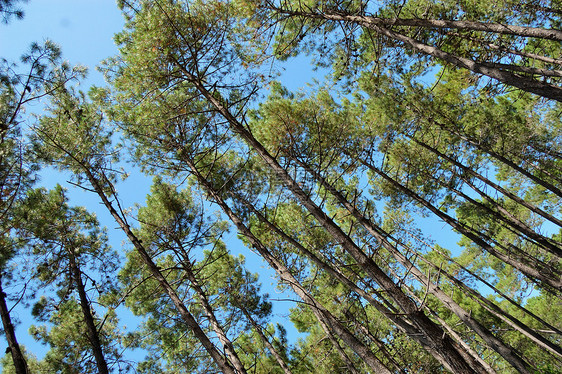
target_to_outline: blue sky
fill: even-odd
[[[1,56],[10,60],[17,60],[32,42],[41,42],[49,38],[62,47],[64,58],[72,64],[80,64],[90,67],[89,78],[87,84],[103,84],[103,78],[101,74],[93,69],[101,60],[118,52],[113,40],[113,35],[123,28],[123,18],[114,0],[32,0],[20,7],[26,12],[23,20],[12,19],[8,25],[0,25],[0,50]]]

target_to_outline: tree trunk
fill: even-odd
[[[278,8],[272,8],[273,10],[288,14],[292,14],[306,17],[314,15],[316,17],[331,17],[331,19],[344,20],[348,22],[369,24],[386,27],[401,26],[442,29],[448,29],[465,30],[518,36],[552,40],[558,41],[562,41],[562,31],[555,29],[547,29],[523,26],[511,25],[504,25],[497,23],[488,23],[465,20],[424,19],[418,18],[413,19],[391,18],[383,18],[370,16],[352,15],[341,12],[307,13],[308,12],[295,12]]]
[[[509,264],[520,271],[531,279],[538,281],[559,291],[562,290],[562,284],[561,275],[552,269],[546,264],[538,261],[537,259],[529,258],[533,266],[530,266],[519,259],[514,258],[510,255],[501,252],[495,249],[488,241],[493,243],[504,250],[509,253],[511,249],[516,252],[520,252],[519,248],[511,246],[507,249],[484,234],[476,231],[440,210],[418,195],[389,176],[381,170],[365,160],[360,160],[364,165],[390,183],[396,188],[409,196],[415,201],[428,209],[437,216],[443,220],[456,230],[464,235],[491,254],[504,262]]]
[[[259,220],[261,222],[265,224],[278,235],[296,248],[304,255],[310,259],[321,269],[325,271],[333,277],[365,300],[378,311],[393,322],[398,329],[405,333],[408,337],[417,342],[432,355],[430,342],[425,338],[418,328],[404,319],[405,316],[401,313],[391,304],[383,298],[388,305],[384,305],[378,301],[361,287],[359,287],[348,278],[338,269],[325,260],[320,258],[286,233],[265,217],[254,207],[242,199],[244,205],[250,209]],[[441,357],[435,357],[445,366],[447,365]],[[378,297],[383,297],[379,292]]]
[[[101,185],[93,174],[88,166],[81,164],[90,184],[101,199],[106,208],[114,218],[133,245],[141,257],[143,261],[152,275],[172,301],[176,307],[182,319],[200,342],[223,373],[228,374],[236,374],[235,370],[210,340],[201,328],[196,320],[183,303],[181,299],[173,288],[168,282],[161,272],[159,268],[153,261],[141,242],[132,231],[130,227],[113,206],[106,195]]]
[[[429,247],[434,251],[438,253],[448,261],[458,266],[462,271],[466,272],[476,279],[481,282],[495,292],[499,296],[524,313],[528,315],[540,323],[550,331],[562,336],[562,331],[544,320],[498,289],[493,285],[472,271],[451,258],[445,253],[421,239],[412,233],[408,232],[411,237],[419,241],[423,242],[423,244]],[[452,280],[458,281],[448,273],[444,272],[442,273]],[[486,299],[479,295],[478,299],[486,303],[490,302]],[[459,281],[458,286],[467,287],[465,283]],[[425,262],[436,268],[438,267],[429,261]],[[530,330],[538,334],[541,330]],[[561,349],[558,345],[555,350],[560,351]],[[511,317],[511,316],[504,313],[503,315]],[[516,330],[520,331],[522,330],[516,328]],[[546,347],[544,348],[551,349]]]
[[[497,211],[493,209],[489,206],[475,200],[460,190],[449,186],[443,181],[431,174],[425,174],[428,179],[431,179],[443,187],[455,193],[466,201],[479,208],[482,209],[495,219],[504,223],[507,230],[522,238],[526,237],[527,241],[532,243],[543,250],[543,252],[550,253],[558,259],[562,259],[562,248],[553,240],[537,233],[525,223],[521,221],[515,216],[489,196],[478,188],[469,180],[453,171],[454,174],[458,176],[474,191],[479,194],[482,198],[490,203]]]
[[[274,357],[284,372],[286,374],[292,374],[291,370],[281,355],[265,335],[263,330],[250,314],[246,308],[242,305],[236,305],[237,308],[240,309],[246,318],[251,324],[266,347]]]
[[[99,335],[91,310],[91,306],[86,294],[85,287],[82,281],[81,272],[76,262],[75,256],[72,252],[74,248],[69,248],[69,262],[75,285],[79,295],[80,304],[88,333],[88,339],[91,345],[94,355],[99,374],[109,374],[109,370],[103,352]]]
[[[359,340],[307,291],[291,273],[289,269],[271,253],[243,222],[231,209],[208,181],[204,177],[189,159],[182,160],[187,164],[198,181],[203,188],[221,208],[238,229],[259,253],[262,257],[276,272],[284,283],[290,286],[293,290],[304,302],[308,304],[318,320],[320,324],[327,334],[335,334],[345,342],[347,346],[363,359],[366,364],[378,373],[385,374],[390,374],[390,372],[373,353],[372,351]]]
[[[15,336],[15,331],[9,312],[6,301],[6,295],[3,290],[1,282],[1,275],[0,278],[0,314],[2,321],[4,330],[8,344],[7,352],[11,353],[13,363],[15,368],[16,374],[28,374],[29,370],[26,361]]]
[[[216,318],[213,310],[208,301],[207,297],[195,276],[191,268],[183,268],[186,272],[187,278],[190,282],[193,289],[197,295],[205,313],[213,329],[219,340],[223,345],[225,351],[228,356],[231,363],[239,373],[246,373],[246,370],[243,364],[240,360],[236,352],[232,343],[228,338],[222,327]]]
[[[483,338],[486,344],[503,357],[514,367],[523,373],[531,373],[531,366],[515,353],[513,349],[498,339],[487,329],[477,321],[473,319],[470,313],[466,311],[436,285],[395,247],[387,239],[388,235],[380,228],[375,226],[371,221],[366,218],[350,203],[344,198],[342,194],[338,191],[319,174],[307,165],[302,162],[297,161],[305,170],[313,175],[320,183],[324,187],[353,215],[368,232],[372,235],[392,254],[394,258],[413,274],[421,283],[426,285],[428,291],[436,297],[444,306],[455,314],[462,321],[474,331]]]
[[[421,115],[440,128],[454,135],[459,137],[475,148],[487,154],[506,165],[517,171],[534,182],[557,195],[557,196],[562,198],[562,190],[550,183],[534,175],[500,154],[490,149],[485,147],[477,141],[476,141],[469,136],[458,131],[456,131],[439,122],[432,118],[427,118],[427,112],[425,112],[420,108],[416,108],[416,113]]]
[[[540,96],[562,102],[562,88],[534,79],[507,71],[499,65],[490,63],[479,63],[468,58],[455,55],[444,51],[436,47],[425,44],[415,39],[389,29],[381,22],[375,22],[378,18],[335,13],[323,13],[301,12],[271,7],[271,9],[289,16],[299,16],[304,18],[319,19],[330,21],[353,23],[370,29],[393,40],[398,41],[423,54],[434,57],[457,67],[466,69],[478,74],[484,75],[497,80],[503,83]],[[436,25],[443,22],[442,27],[452,27],[444,25],[455,21],[459,28],[464,21],[417,20],[396,20],[396,22],[426,22],[431,21]],[[557,40],[561,38],[562,32],[557,30],[542,30],[543,37]],[[497,25],[495,32],[506,31],[511,27],[515,30],[518,26],[507,26]],[[542,29],[526,30],[531,33]],[[477,27],[477,23],[472,22],[472,27]],[[468,28],[468,23],[464,23],[464,28]],[[483,27],[487,24],[479,24]]]
[[[495,189],[497,191],[530,210],[562,228],[562,221],[551,215],[545,212],[541,209],[527,202],[518,196],[503,188],[499,185],[486,178],[480,174],[462,164],[455,159],[441,152],[435,148],[423,142],[412,136],[406,135],[417,144],[432,152],[438,156],[446,160],[462,170],[462,172],[472,176],[476,178]]]

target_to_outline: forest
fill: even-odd
[[[114,38],[120,52],[99,63],[107,85],[78,88],[87,72],[64,61],[64,51],[51,41],[34,43],[20,61],[0,60],[0,313],[7,350],[1,361],[2,373],[465,373],[561,373],[562,361],[562,1],[551,0],[118,0],[126,25]],[[310,63],[318,74],[308,90],[289,90],[278,77],[295,57]],[[275,313],[277,303],[286,302],[272,295],[260,268],[226,239],[231,232],[274,276],[275,288],[291,296],[289,313]],[[119,186],[134,172],[152,184],[144,202],[134,207],[124,206]],[[28,333],[47,348],[41,358],[18,342],[22,332],[12,312],[18,303],[34,317]],[[5,24],[19,21],[25,1],[0,0],[0,16]],[[87,193],[98,202],[99,212],[87,210],[69,197],[73,188]],[[41,187],[40,175],[57,170],[65,176],[55,188]],[[126,239],[119,249],[109,244],[107,227],[117,227]],[[140,322],[130,331],[122,327],[128,314]],[[101,211],[113,217],[111,223],[98,220]]]

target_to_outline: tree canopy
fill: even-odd
[[[16,297],[0,291],[0,312],[10,351],[1,363],[6,372],[270,373],[558,373],[562,364],[562,4],[559,0],[487,1],[195,0],[119,1],[126,26],[115,38],[120,53],[100,64],[108,85],[81,92],[74,83],[85,73],[62,62],[60,50],[51,43],[33,46],[23,60],[29,72],[20,74],[6,62],[0,73],[1,152],[0,197],[1,227],[0,282],[10,281],[26,268],[24,295],[37,322],[30,332],[50,350],[39,360],[19,346],[7,302]],[[89,191],[126,237],[123,249],[112,249],[94,213],[70,204],[65,187]],[[225,238],[232,231],[274,277],[276,286],[293,297],[289,314],[280,316],[258,267],[239,253],[239,245]],[[296,56],[316,67],[317,77],[307,90],[289,91],[280,75]],[[153,184],[145,201],[132,208],[123,206],[120,185],[129,173],[142,173]],[[49,191],[34,184],[47,167],[65,174],[70,181]],[[45,109],[33,119],[22,121],[30,101],[40,101]],[[127,308],[140,324],[130,333],[120,328]],[[299,331],[298,338],[289,339],[287,329]]]

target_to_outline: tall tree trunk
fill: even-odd
[[[517,36],[528,37],[558,41],[562,41],[562,31],[555,29],[549,29],[512,25],[505,25],[497,23],[488,23],[466,20],[452,20],[436,19],[412,18],[408,19],[404,18],[385,18],[372,16],[356,15],[348,14],[344,12],[308,12],[294,11],[287,9],[283,9],[272,6],[268,8],[281,13],[305,17],[340,20],[349,22],[367,24],[388,27],[399,26],[418,27],[425,28],[466,30]]]
[[[551,215],[539,208],[527,202],[518,196],[503,188],[496,183],[483,176],[479,173],[465,166],[455,159],[441,152],[434,147],[412,136],[405,134],[407,136],[417,144],[432,152],[441,158],[451,163],[460,169],[463,173],[474,177],[493,188],[507,197],[546,219],[562,228],[562,220],[559,219]],[[463,177],[464,182],[468,180]]]
[[[4,330],[8,344],[8,349],[11,354],[13,363],[15,368],[16,374],[28,374],[29,370],[25,359],[16,338],[14,326],[13,326],[6,301],[6,295],[3,290],[1,282],[2,280],[0,274],[0,314],[2,321]]]
[[[392,356],[391,352],[388,351],[385,343],[372,334],[368,327],[363,324],[359,321],[356,321],[355,315],[348,309],[343,310],[343,314],[348,320],[352,321],[357,328],[364,335],[371,341],[375,343],[375,344],[387,359],[392,367],[394,373],[406,374],[406,372],[401,364]]]
[[[115,208],[108,198],[101,184],[92,172],[91,168],[79,161],[87,178],[91,185],[102,201],[102,202],[131,242],[152,275],[164,291],[170,298],[177,309],[182,319],[190,329],[206,350],[222,372],[226,374],[236,374],[235,370],[207,336],[197,321],[189,311],[179,296],[161,272],[159,267],[155,264],[142,243],[133,232],[128,224]]]
[[[280,353],[277,350],[265,335],[262,328],[255,320],[244,306],[236,303],[236,306],[244,315],[253,327],[265,346],[270,352],[274,357],[277,362],[282,369],[285,374],[292,374],[292,372]]]
[[[226,353],[228,356],[231,363],[239,373],[246,373],[246,369],[237,354],[232,343],[218,321],[205,293],[199,283],[192,270],[190,264],[189,267],[184,269],[193,289],[197,295],[200,303],[206,315],[213,330],[222,344]]]
[[[98,331],[91,310],[91,306],[86,293],[84,284],[82,280],[81,273],[73,253],[72,254],[73,248],[69,248],[69,263],[76,288],[78,292],[81,308],[88,333],[88,339],[91,345],[94,355],[99,374],[109,374],[109,370],[104,356]]]
[[[455,55],[444,51],[436,47],[425,44],[415,39],[389,29],[382,22],[377,23],[375,17],[358,16],[341,13],[318,13],[298,11],[273,7],[269,8],[286,16],[295,16],[312,19],[319,19],[338,22],[353,23],[372,30],[381,35],[383,35],[390,39],[401,42],[418,52],[426,55],[431,56],[457,67],[466,69],[476,73],[484,75],[497,80],[503,83],[540,96],[562,102],[562,88],[558,87],[554,85],[521,75],[515,74],[498,64],[488,63],[480,63],[465,57]],[[562,32],[555,30],[546,30],[544,37],[559,39]],[[426,22],[429,20],[407,20],[410,22]],[[444,22],[454,22],[452,21],[446,21],[432,20],[433,23]],[[498,32],[502,25],[498,25]],[[444,25],[440,27],[449,27]]]
[[[553,331],[554,333],[562,336],[562,330],[555,327],[516,301],[515,300],[498,289],[492,284],[469,269],[459,263],[438,248],[426,242],[411,232],[407,233],[416,240],[422,242],[425,246],[429,247],[448,261],[456,265],[465,272],[469,274],[480,282],[481,282],[499,296],[524,313],[528,315],[541,324],[549,331]],[[446,272],[443,272],[446,276],[456,280],[456,278]],[[426,261],[430,265],[436,268],[436,264]],[[467,287],[463,281],[458,283],[464,287]],[[479,298],[486,302],[490,302],[488,300],[479,296]],[[561,347],[557,347],[557,351],[561,351]],[[537,329],[532,331],[538,331]]]
[[[404,315],[385,299],[386,306],[378,301],[362,287],[358,286],[343,274],[338,268],[331,265],[326,259],[322,259],[286,233],[268,219],[249,203],[240,198],[245,206],[252,211],[255,216],[270,229],[297,249],[305,256],[312,260],[313,263],[333,277],[365,300],[378,311],[393,322],[398,329],[405,333],[408,337],[417,342],[432,355],[431,344],[428,340],[424,338],[424,334],[415,326],[406,320]],[[445,366],[448,365],[439,357],[435,357]],[[378,292],[378,296],[383,297],[382,293]],[[392,357],[388,358],[392,363]],[[474,368],[478,371],[478,366]]]
[[[475,148],[489,155],[493,158],[525,176],[534,182],[562,198],[562,190],[551,183],[542,179],[531,173],[504,156],[485,146],[479,142],[471,138],[470,136],[452,128],[438,121],[431,117],[427,119],[427,111],[425,111],[421,108],[417,108],[415,104],[411,106],[416,108],[416,113],[421,115],[435,125],[451,134],[459,137]],[[443,113],[438,114],[449,120]],[[454,124],[454,121],[450,122]]]
[[[447,34],[462,38],[485,46],[491,49],[497,50],[511,54],[520,56],[552,64],[558,65],[562,65],[562,60],[560,59],[554,58],[520,50],[511,48],[510,47],[491,43],[482,38],[472,37],[467,34],[462,34],[455,32],[448,32]]]
[[[188,159],[182,160],[188,165],[192,173],[203,188],[236,226],[240,232],[252,245],[279,276],[281,280],[291,287],[296,294],[306,303],[310,306],[311,310],[316,317],[322,327],[327,334],[335,334],[369,366],[378,373],[385,374],[391,373],[374,354],[372,351],[359,340],[301,285],[299,281],[295,278],[287,267],[272,254],[233,211],[195,166],[192,161]]]
[[[534,230],[511,213],[495,200],[475,186],[471,181],[461,175],[460,178],[474,191],[480,195],[483,199],[491,204],[497,211],[465,194],[462,190],[449,186],[442,180],[429,173],[423,173],[427,178],[433,180],[438,184],[461,197],[466,201],[479,208],[485,211],[496,220],[505,223],[504,227],[519,237],[526,238],[527,241],[534,244],[546,253],[550,253],[558,259],[562,259],[562,249],[559,243],[534,231]],[[452,172],[456,175],[459,174]]]
[[[478,232],[445,213],[440,210],[418,195],[392,178],[368,161],[361,159],[361,161],[364,165],[390,183],[397,189],[410,197],[415,201],[428,209],[456,230],[464,235],[485,250],[502,261],[511,265],[530,278],[553,288],[558,291],[562,290],[562,283],[561,276],[557,271],[546,264],[534,258],[530,258],[518,248],[508,244],[509,249],[501,245],[491,238],[484,234]],[[522,258],[515,258],[511,255],[497,250],[490,242],[509,253],[513,251],[527,257],[527,261],[533,265],[522,262]]]
[[[422,259],[425,263],[432,267],[442,275],[448,278],[453,284],[478,303],[491,314],[497,317],[534,342],[554,355],[558,361],[562,362],[562,348],[539,334],[536,330],[531,328],[526,324],[516,317],[504,311],[496,304],[484,297],[448,272],[442,270],[440,266],[426,259]],[[561,331],[534,314],[497,289],[491,284],[457,262],[447,256],[440,250],[424,242],[424,244],[430,247],[435,251],[444,256],[447,260],[459,266],[462,270],[467,272],[483,283],[510,303],[542,324],[550,330],[562,335]],[[418,241],[424,241],[410,233],[408,234]]]

